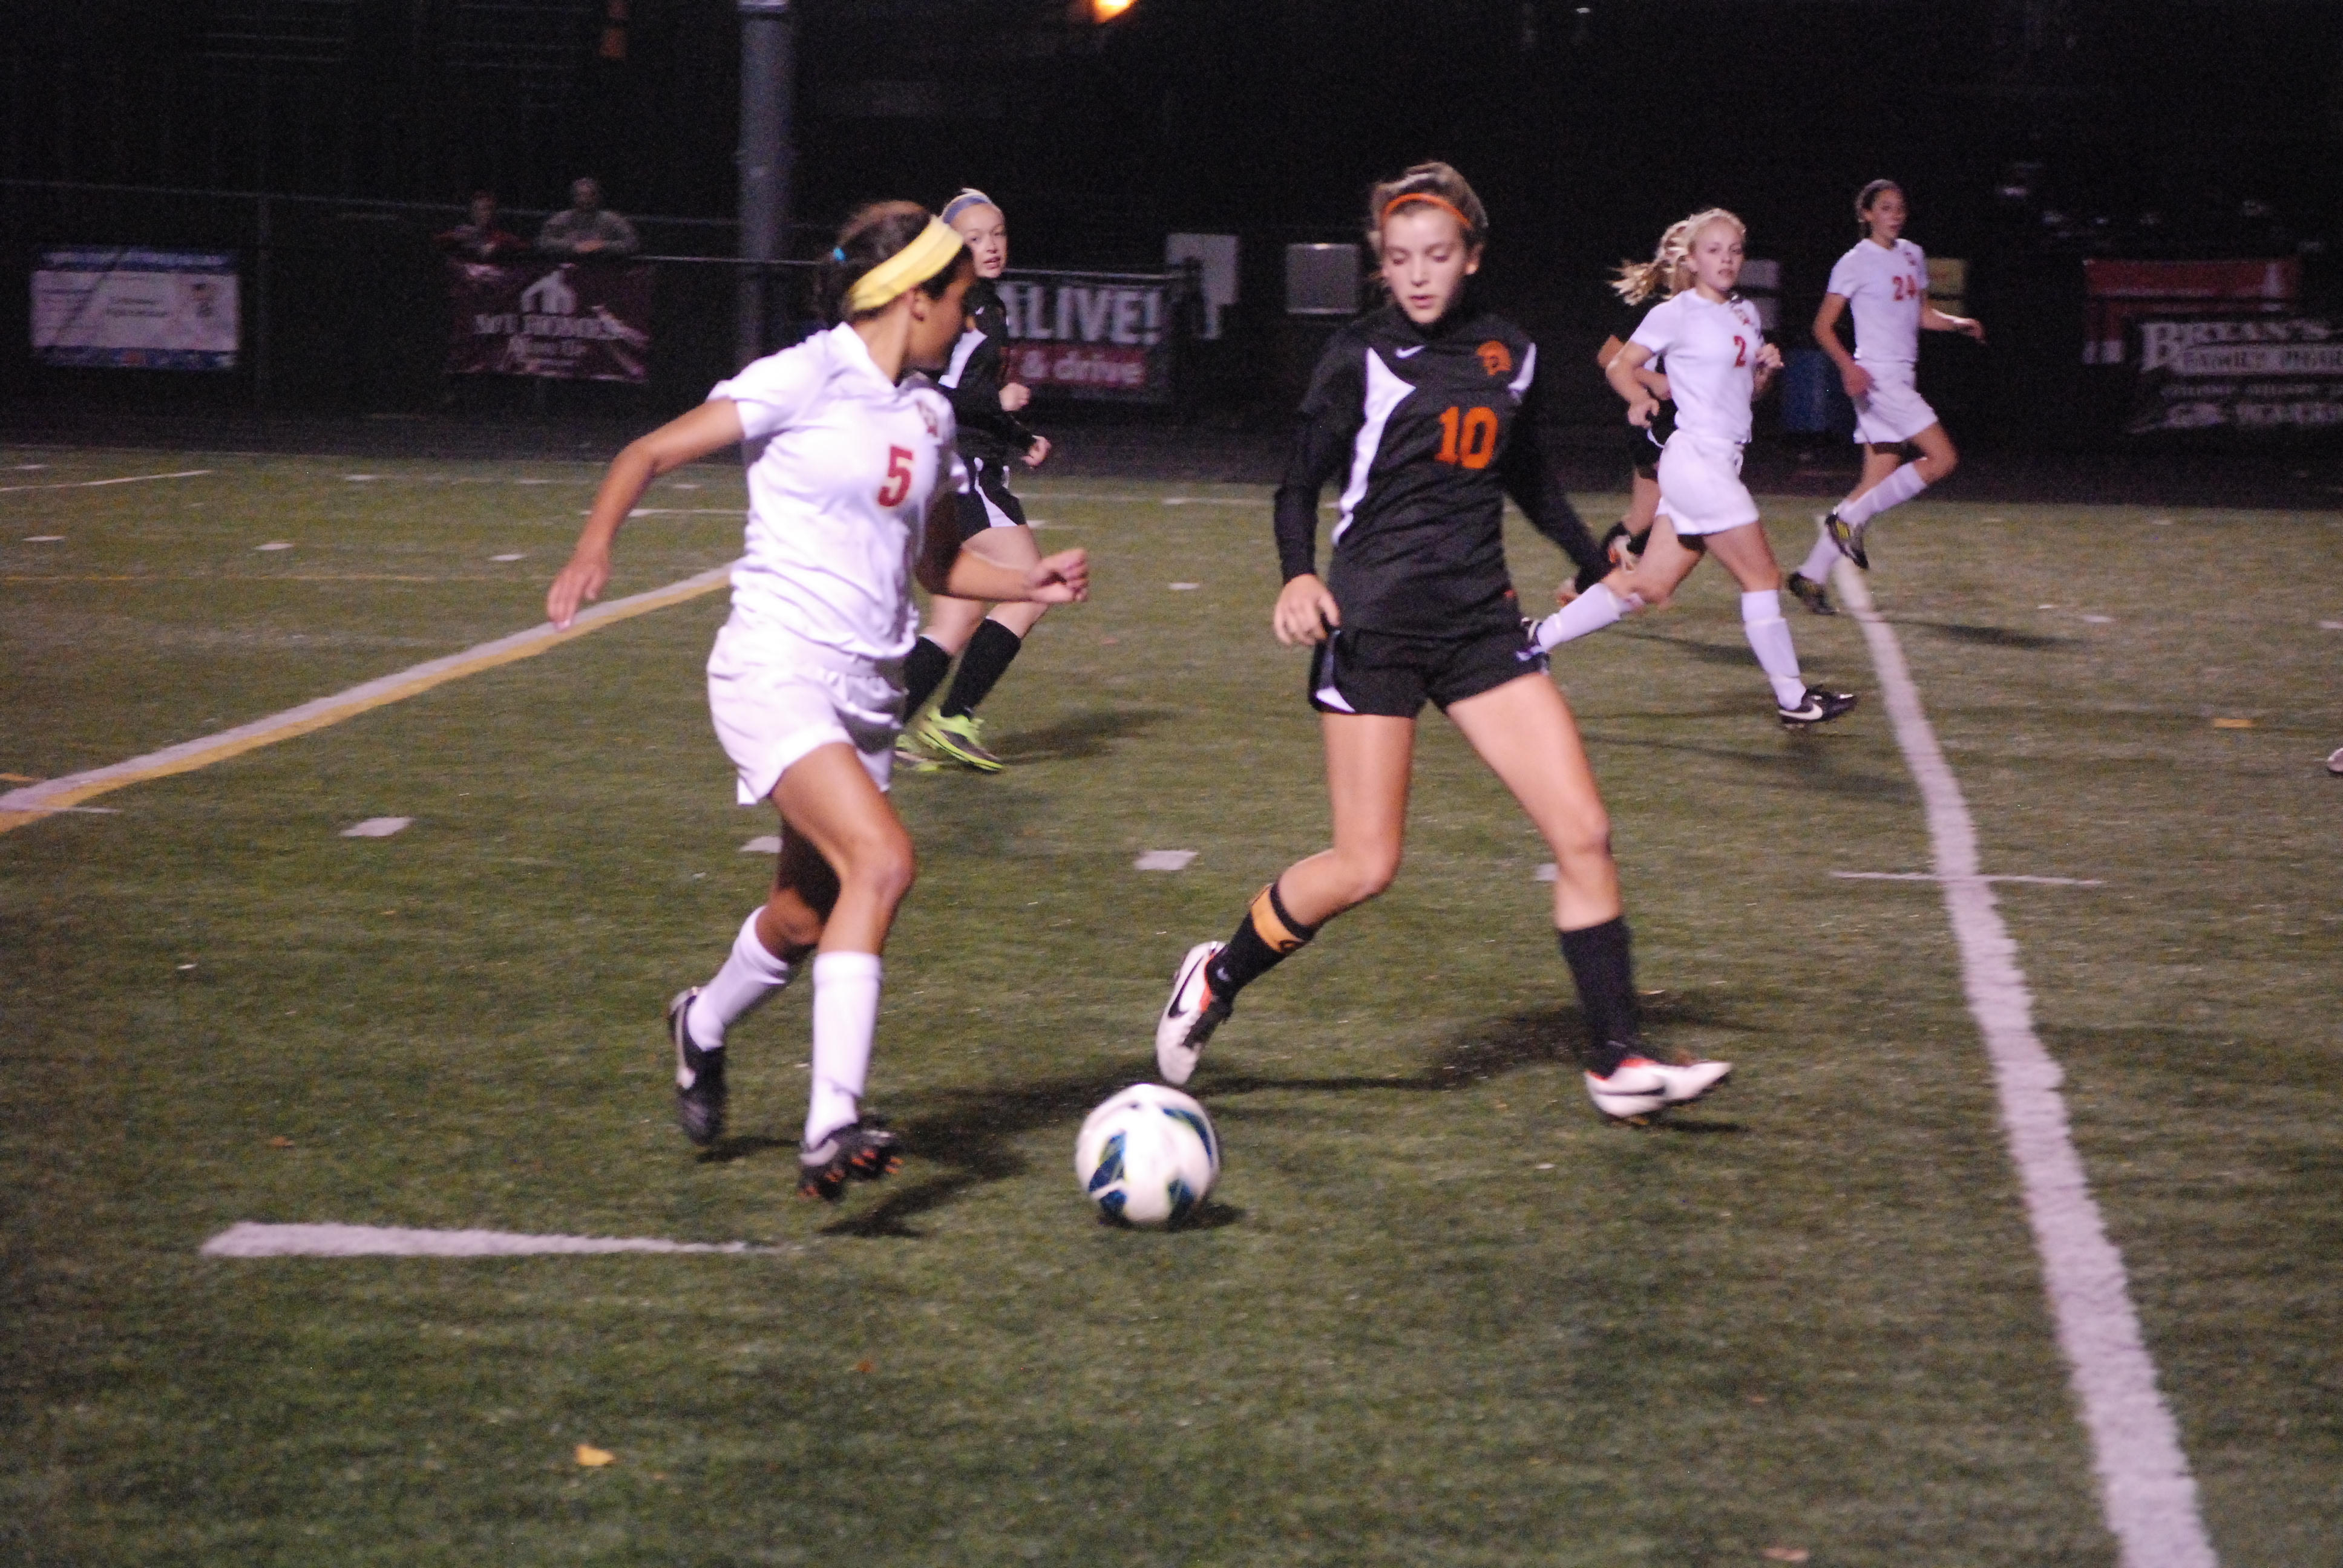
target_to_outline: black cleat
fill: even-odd
[[[1859,699],[1855,694],[1833,692],[1808,687],[1797,707],[1777,707],[1777,716],[1785,729],[1801,730],[1838,719],[1855,707]]]
[[[902,1163],[900,1140],[877,1118],[867,1115],[828,1134],[819,1145],[800,1151],[799,1196],[831,1203],[840,1201],[848,1181],[877,1181],[900,1170]]]
[[[1860,569],[1868,570],[1868,558],[1863,547],[1863,539],[1867,528],[1867,522],[1851,526],[1843,521],[1838,508],[1835,506],[1825,516],[1824,522],[1830,538],[1842,554]]]
[[[1820,616],[1834,616],[1838,612],[1829,599],[1825,585],[1798,573],[1793,573],[1787,578],[1785,585],[1794,597],[1811,613]]]
[[[724,1131],[727,1097],[723,1050],[704,1051],[691,1041],[687,1027],[689,1007],[700,993],[698,987],[680,991],[672,1000],[666,1014],[677,1057],[678,1122],[689,1141],[705,1148],[719,1141]]]

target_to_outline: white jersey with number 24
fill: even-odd
[[[955,426],[949,400],[920,377],[895,384],[883,376],[851,325],[841,324],[788,349],[755,361],[709,394],[735,403],[743,431],[749,503],[744,554],[732,573],[732,623],[748,629],[777,628],[857,660],[900,659],[914,644],[918,618],[910,587],[931,499],[940,479],[958,489],[966,478],[954,447]]]
[[[1920,246],[1900,238],[1891,246],[1883,246],[1868,239],[1858,242],[1835,263],[1829,276],[1826,292],[1849,300],[1855,336],[1855,359],[1865,365],[1907,366],[1916,364],[1922,312],[1927,300],[1927,266]]]
[[[1755,307],[1737,297],[1721,303],[1710,302],[1689,289],[1652,308],[1636,327],[1630,341],[1664,357],[1678,429],[1741,445],[1750,441],[1756,360],[1765,341]]]

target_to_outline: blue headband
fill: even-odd
[[[940,216],[942,221],[949,224],[960,214],[976,206],[998,206],[989,196],[972,187],[965,187],[943,207]]]

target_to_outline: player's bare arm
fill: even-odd
[[[1826,293],[1811,326],[1815,342],[1837,366],[1843,387],[1850,398],[1862,398],[1870,393],[1872,383],[1871,374],[1859,364],[1839,337],[1837,324],[1849,304],[1846,296]]]
[[[1310,646],[1324,642],[1330,630],[1342,625],[1339,605],[1322,579],[1313,573],[1304,573],[1288,581],[1280,594],[1272,613],[1272,628],[1280,643],[1286,646]]]
[[[1652,357],[1650,349],[1639,344],[1628,343],[1610,362],[1605,370],[1606,380],[1627,405],[1626,416],[1628,422],[1639,427],[1647,427],[1658,410],[1658,399],[1639,374]]]
[[[598,600],[610,576],[610,550],[620,528],[654,479],[682,466],[740,442],[742,431],[736,407],[729,399],[713,399],[628,445],[611,462],[571,557],[548,588],[547,615],[557,628],[568,628],[582,604]]]
[[[1087,551],[1078,548],[1054,554],[1026,568],[1002,566],[962,548],[953,512],[958,501],[950,491],[942,491],[931,502],[916,576],[928,591],[973,600],[1054,604],[1081,602],[1088,597]]]
[[[1986,342],[1986,331],[1981,322],[1975,318],[1954,315],[1941,311],[1931,301],[1924,303],[1919,324],[1924,330],[1957,332],[1981,343]]]

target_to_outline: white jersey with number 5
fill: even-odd
[[[1865,365],[1912,365],[1916,363],[1922,311],[1927,299],[1927,267],[1923,251],[1912,242],[1899,238],[1892,246],[1883,246],[1868,239],[1858,242],[1835,263],[1829,276],[1826,292],[1849,300],[1855,336],[1855,359]]]
[[[1631,341],[1650,350],[1655,358],[1664,355],[1678,429],[1741,445],[1750,441],[1756,360],[1765,340],[1755,307],[1738,296],[1721,303],[1710,302],[1689,289],[1652,308],[1634,330]]]
[[[778,629],[855,659],[879,661],[902,658],[914,643],[918,617],[910,588],[930,500],[940,477],[956,488],[964,483],[949,400],[921,377],[893,383],[881,373],[852,326],[842,324],[788,349],[756,361],[709,394],[735,403],[743,432],[749,504],[744,554],[732,574],[732,623],[748,630]]]

